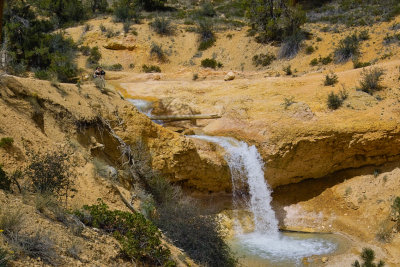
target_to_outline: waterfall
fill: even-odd
[[[153,109],[153,103],[149,101],[138,99],[127,99],[127,101],[128,101],[135,106],[138,110],[140,112],[148,116],[149,118],[151,115],[151,113]]]
[[[322,255],[330,253],[336,250],[337,246],[335,242],[330,240],[315,236],[292,236],[280,233],[278,227],[278,222],[276,218],[275,213],[271,206],[271,189],[264,179],[264,163],[257,149],[254,145],[250,146],[244,142],[231,138],[226,137],[198,136],[196,135],[191,137],[214,143],[222,147],[226,151],[225,159],[229,166],[231,174],[234,211],[234,216],[238,219],[237,209],[242,208],[239,205],[241,200],[246,199],[245,204],[247,209],[252,212],[255,229],[253,233],[242,233],[240,230],[236,229],[237,236],[234,245],[238,251],[247,257],[249,255],[255,256],[266,260],[270,263],[261,266],[302,266],[301,259],[312,255]]]
[[[248,186],[249,195],[248,208],[253,214],[254,218],[255,232],[276,236],[279,234],[278,229],[278,221],[276,218],[275,213],[271,206],[272,197],[271,196],[271,190],[264,178],[264,163],[257,149],[254,145],[250,146],[244,142],[232,138],[222,137],[200,136],[192,136],[192,137],[215,143],[224,148],[226,152],[225,157],[231,172],[233,199],[234,206],[237,206],[237,201],[243,197],[243,188]]]

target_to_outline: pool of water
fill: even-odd
[[[295,233],[280,233],[276,236],[267,235],[255,232],[246,234],[238,234],[229,241],[229,245],[239,258],[239,262],[244,266],[255,267],[261,266],[270,267],[303,266],[303,258],[319,255],[321,257],[346,251],[348,241],[342,236],[334,234]],[[308,266],[317,266],[317,264],[312,264],[313,259],[311,258]]]

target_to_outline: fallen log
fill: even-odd
[[[151,116],[150,119],[153,120],[172,121],[192,120],[203,119],[216,119],[221,118],[221,116],[216,114],[195,114],[193,115],[171,115]]]

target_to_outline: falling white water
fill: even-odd
[[[142,113],[150,117],[152,112],[153,108],[152,102],[140,99],[126,99],[131,103]]]
[[[255,229],[254,232],[245,234],[238,232],[235,246],[240,248],[239,252],[245,255],[254,255],[260,258],[268,260],[268,266],[285,266],[300,265],[303,257],[314,255],[322,255],[334,252],[337,247],[336,243],[320,236],[312,235],[307,236],[284,235],[279,232],[277,220],[274,211],[271,206],[271,190],[264,178],[264,164],[260,155],[255,146],[249,146],[244,142],[231,138],[223,137],[201,136],[191,136],[191,137],[215,143],[225,149],[226,153],[225,158],[229,166],[231,172],[232,182],[233,202],[234,208],[239,208],[238,204],[238,200],[246,197],[246,193],[242,191],[248,187],[248,195],[247,208],[253,213]]]
[[[247,183],[249,190],[250,199],[249,200],[249,208],[253,214],[254,218],[255,232],[262,233],[275,236],[278,235],[278,222],[274,212],[270,204],[272,200],[271,194],[271,190],[267,184],[264,177],[264,165],[260,155],[254,145],[250,146],[244,142],[232,138],[222,137],[200,136],[191,136],[193,137],[215,143],[224,148],[227,153],[225,157],[230,169],[232,178],[233,195],[234,201],[238,198],[243,186],[243,183]]]
[[[140,99],[127,99],[130,103],[134,105],[138,110],[140,112],[144,114],[148,117],[151,118],[153,107],[153,102]],[[152,121],[160,125],[163,125],[163,122],[158,120],[154,120]]]

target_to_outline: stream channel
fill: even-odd
[[[264,163],[256,147],[229,137],[195,135],[187,137],[199,139],[216,144],[225,150],[225,159],[230,169],[232,184],[232,201],[235,236],[228,241],[230,246],[237,255],[242,266],[304,266],[303,258],[314,256],[325,256],[343,252],[346,248],[346,239],[340,235],[332,234],[302,233],[289,233],[280,231],[275,213],[271,206],[272,199],[271,195],[272,191],[264,177]],[[254,226],[253,232],[244,232],[239,223],[238,210],[244,207],[251,213]],[[149,116],[151,115],[151,102],[140,100],[128,100],[137,107],[139,111]],[[319,266],[318,262],[308,262],[309,266]],[[244,193],[243,187],[249,192]]]

